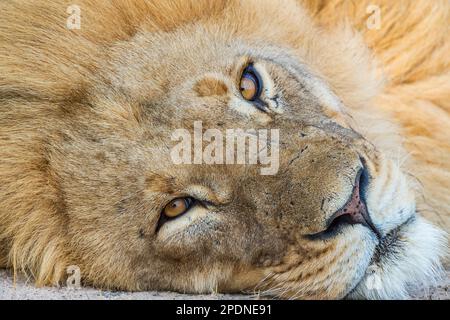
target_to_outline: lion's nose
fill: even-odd
[[[345,205],[331,216],[328,222],[328,226],[327,231],[334,229],[343,224],[361,224],[373,230],[378,237],[379,233],[373,224],[370,218],[364,198],[365,185],[367,184],[368,175],[365,169],[361,169],[356,176],[355,183],[352,194],[350,198]]]

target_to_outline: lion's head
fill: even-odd
[[[79,265],[84,282],[98,287],[131,290],[174,290],[184,292],[259,292],[288,298],[404,297],[408,285],[423,280],[436,270],[444,241],[440,232],[416,214],[413,185],[398,163],[401,148],[396,129],[371,105],[379,83],[372,60],[357,36],[345,28],[330,34],[318,29],[295,2],[286,2],[284,8],[269,1],[226,2],[178,1],[162,4],[140,1],[124,6],[121,1],[93,5],[88,1],[79,1],[83,19],[80,30],[66,30],[66,3],[38,4],[33,8],[12,1],[1,5],[9,27],[2,23],[0,46],[2,77],[0,84],[0,156],[3,162],[0,166],[0,243],[4,242],[4,264],[29,271],[42,283],[61,281],[67,265]],[[177,129],[207,138],[205,131],[226,133],[230,128],[253,131],[268,150],[257,150],[273,155],[272,172],[261,174],[267,163],[250,164],[194,162],[190,164],[174,162],[174,133]],[[203,129],[195,131],[194,124],[200,122]],[[95,16],[98,9],[103,12],[103,18]]]

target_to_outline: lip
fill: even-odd
[[[396,249],[398,249],[399,241],[399,235],[404,227],[414,222],[416,218],[414,214],[404,222],[395,228],[389,231],[387,234],[380,238],[374,252],[373,256],[371,260],[371,264],[380,262],[383,258],[384,259],[388,258],[390,254],[394,254]]]
[[[389,231],[387,234],[380,238],[378,238],[378,243],[375,248],[371,259],[363,275],[353,288],[346,295],[344,299],[351,295],[354,290],[359,287],[366,277],[365,276],[370,267],[374,265],[379,265],[383,260],[388,259],[391,254],[397,254],[400,247],[399,235],[404,227],[414,222],[416,218],[414,214],[404,222],[395,228]]]

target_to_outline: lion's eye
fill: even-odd
[[[168,218],[174,218],[179,216],[187,212],[191,207],[193,203],[194,202],[192,198],[178,198],[173,200],[168,204],[167,204],[163,211],[164,215]]]
[[[253,66],[249,65],[244,71],[241,77],[240,84],[240,91],[243,98],[249,101],[254,101],[260,97],[262,89],[262,81],[260,76]]]

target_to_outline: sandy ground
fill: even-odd
[[[141,292],[137,293],[117,292],[102,291],[90,288],[84,288],[77,290],[70,290],[66,288],[35,288],[32,284],[28,283],[23,279],[18,280],[14,286],[13,280],[10,274],[4,270],[0,270],[0,300],[15,300],[19,299],[34,300],[39,300],[43,299],[50,300],[67,300],[69,299],[82,300],[156,300],[203,299],[211,300],[222,299],[254,299],[255,297],[240,295],[221,295],[217,294],[211,295],[191,295],[168,292]],[[450,300],[450,271],[448,271],[447,276],[440,284],[435,287],[421,290],[413,294],[415,299],[441,299]]]
[[[191,295],[169,292],[139,292],[135,293],[102,291],[91,288],[84,288],[77,290],[72,290],[65,288],[37,288],[23,279],[18,280],[15,285],[12,277],[10,273],[0,269],[0,300],[43,300],[41,299],[50,300],[180,300],[203,299],[207,300],[228,299],[251,299],[252,297],[241,295],[221,295],[217,294],[211,295]]]

